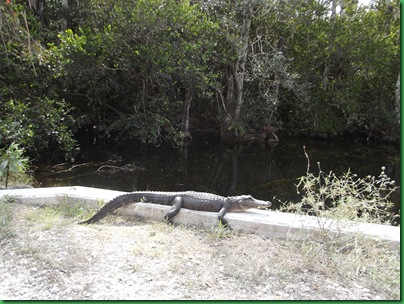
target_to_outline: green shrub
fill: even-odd
[[[29,164],[28,166],[29,159],[23,156],[24,153],[24,149],[20,149],[17,144],[13,143],[6,149],[0,151],[0,183],[5,185],[5,188],[8,188],[9,184],[28,184],[32,183],[32,177],[28,174]]]

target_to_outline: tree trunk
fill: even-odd
[[[331,15],[331,19],[335,19],[336,15],[337,4],[337,0],[332,0]]]
[[[241,47],[239,53],[239,60],[237,70],[232,71],[236,73],[235,75],[236,93],[235,110],[235,114],[234,116],[237,122],[240,115],[242,105],[244,101],[243,91],[245,74],[245,68],[247,60],[248,48],[249,42],[249,38],[251,23],[252,19],[253,9],[251,1],[249,1],[244,9],[243,18],[244,16],[242,31],[240,39]]]
[[[68,28],[67,12],[69,7],[68,4],[68,0],[62,0],[61,2],[62,4],[63,10],[61,18],[61,30],[64,31]]]
[[[233,118],[234,109],[235,101],[235,83],[233,69],[235,69],[235,67],[229,67],[228,71],[227,72],[227,91],[226,98],[224,104],[224,120],[222,124],[221,132],[221,136],[223,137],[227,137]]]
[[[243,22],[239,39],[240,42],[237,48],[238,56],[238,60],[229,66],[227,77],[227,91],[225,113],[224,121],[222,127],[222,137],[226,137],[233,136],[235,129],[230,127],[233,125],[237,125],[239,121],[242,106],[244,101],[244,97],[243,93],[246,64],[247,60],[249,41],[250,28],[253,14],[253,6],[252,1],[247,1],[243,10]]]
[[[184,104],[184,108],[182,122],[182,130],[184,134],[185,140],[189,140],[193,138],[192,137],[189,131],[189,118],[190,108],[192,100],[193,93],[191,88],[189,87],[188,86],[185,90]]]

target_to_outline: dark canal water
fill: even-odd
[[[283,200],[299,200],[296,189],[297,178],[305,174],[307,165],[303,149],[304,145],[310,158],[312,171],[318,172],[316,163],[320,161],[322,170],[328,173],[331,170],[337,174],[344,173],[349,169],[360,177],[368,175],[379,175],[383,165],[387,175],[400,184],[400,147],[381,144],[368,144],[345,141],[330,141],[307,139],[288,138],[282,137],[280,142],[275,146],[267,146],[257,143],[235,146],[222,143],[219,137],[195,136],[193,141],[181,151],[168,145],[159,148],[130,145],[100,149],[89,149],[83,153],[84,157],[77,166],[67,165],[54,168],[45,167],[39,168],[36,177],[42,186],[65,186],[69,185],[84,186],[126,191],[141,190],[156,190],[177,191],[190,190],[211,192],[222,195],[250,194],[257,198],[271,200],[276,209],[280,204],[274,197]],[[118,156],[119,161],[112,163],[103,163],[114,157]],[[112,169],[123,166],[128,170],[115,171]],[[399,209],[399,193],[394,199]]]

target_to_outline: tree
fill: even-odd
[[[252,120],[255,128],[276,123],[276,112],[283,94],[291,94],[301,98],[302,86],[297,80],[299,75],[290,69],[291,58],[287,57],[282,51],[284,39],[273,30],[277,23],[276,12],[284,6],[282,2],[255,0],[247,0],[243,1],[210,1],[205,5],[210,16],[221,23],[223,47],[226,51],[221,62],[222,87],[218,90],[221,97],[223,110],[222,137],[232,137],[245,133],[251,127],[248,121]]]
[[[72,133],[72,120],[69,114],[69,108],[66,104],[56,93],[49,89],[50,73],[48,67],[48,55],[41,43],[40,26],[36,18],[28,8],[23,5],[11,3],[7,4],[0,2],[0,15],[2,19],[2,24],[0,28],[0,69],[3,73],[0,77],[0,146],[7,146],[14,142],[24,147],[28,152],[37,156],[42,152],[48,151],[51,155],[56,151],[65,153],[66,157],[70,157],[74,154],[76,146]]]
[[[167,140],[179,145],[197,127],[221,130],[223,137],[236,138],[244,133],[285,128],[292,132],[326,136],[338,136],[346,134],[359,134],[365,137],[398,140],[398,126],[399,98],[397,85],[399,76],[399,1],[374,1],[369,7],[360,7],[354,0],[299,0],[281,1],[259,0],[193,0],[91,0],[87,1],[71,0],[35,1],[0,3],[1,24],[0,29],[0,145],[5,146],[15,141],[34,153],[63,151],[68,158],[76,150],[75,134],[92,130],[94,141],[107,140],[121,141],[134,140],[157,145]]]
[[[242,106],[244,102],[244,79],[246,74],[246,70],[251,22],[253,17],[254,7],[254,1],[250,0],[236,1],[231,0],[227,1],[210,1],[203,6],[212,19],[221,23],[222,32],[223,48],[229,51],[223,52],[224,56],[221,61],[223,68],[222,74],[225,80],[225,91],[221,88],[217,88],[221,97],[224,112],[221,133],[223,137],[231,136],[231,134],[238,133],[240,115]]]
[[[181,137],[189,134],[189,109],[193,96],[209,84],[211,72],[207,62],[214,46],[215,40],[209,39],[217,28],[216,24],[212,22],[194,5],[190,5],[187,1],[163,0],[143,1],[106,1],[103,7],[98,6],[98,2],[93,3],[93,17],[77,31],[68,30],[60,36],[61,40],[59,45],[54,44],[51,50],[59,80],[60,90],[70,93],[65,96],[77,109],[81,108],[81,115],[88,123],[95,123],[97,130],[107,136],[112,135],[118,139],[122,136],[156,144],[167,135],[169,139],[180,141]],[[76,68],[79,63],[81,69]]]
[[[287,55],[294,58],[296,71],[308,85],[307,98],[300,101],[293,99],[282,105],[282,116],[288,127],[314,135],[333,136],[345,134],[363,134],[368,138],[373,137],[388,138],[393,134],[396,127],[393,119],[394,107],[394,86],[399,71],[398,32],[398,22],[385,10],[382,1],[375,7],[358,7],[354,1],[344,1],[344,8],[339,15],[333,15],[327,1],[308,1],[298,8],[292,4],[280,13],[284,20],[291,15],[296,16],[281,30],[286,38]]]

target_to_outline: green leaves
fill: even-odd
[[[176,138],[182,123],[176,118],[182,114],[182,91],[186,87],[195,88],[194,92],[205,89],[215,76],[208,64],[211,59],[215,41],[216,24],[208,19],[200,10],[198,6],[189,4],[189,1],[166,0],[136,1],[105,1],[104,6],[99,6],[98,1],[89,1],[92,18],[84,19],[77,30],[69,29],[59,35],[60,43],[48,45],[55,80],[60,82],[59,90],[68,93],[60,95],[68,102],[76,108],[76,114],[97,127],[99,136],[118,139],[124,137],[132,139],[136,138],[144,142],[157,142],[163,138]]]
[[[72,132],[73,120],[70,114],[71,108],[68,107],[64,101],[57,101],[47,98],[39,99],[31,101],[10,100],[4,104],[0,105],[0,109],[4,116],[0,116],[0,140],[3,144],[16,142],[25,147],[32,153],[45,150],[52,145],[56,145],[58,149],[64,152],[66,157],[70,157],[75,154],[76,144]]]
[[[240,110],[240,121],[232,128],[238,133],[267,124],[277,123],[292,130],[324,135],[362,132],[369,136],[386,136],[399,134],[394,105],[394,88],[399,70],[399,1],[375,1],[370,8],[359,8],[353,3],[344,2],[345,11],[330,19],[330,1],[309,0],[274,1],[254,0],[235,1],[139,0],[99,0],[69,1],[68,11],[57,1],[48,2],[43,11],[23,3],[8,5],[4,2],[0,3],[1,24],[0,29],[0,140],[2,147],[16,141],[30,152],[39,153],[61,150],[69,158],[76,147],[72,133],[82,128],[96,130],[96,137],[135,139],[153,143],[162,140],[180,138],[184,109],[185,91],[191,92],[189,97],[191,122],[201,128],[219,128],[229,107],[223,105],[234,89],[229,81],[234,75],[229,70],[234,67],[236,74],[245,74],[242,96],[246,98]],[[243,36],[243,23],[247,5],[254,5],[249,36]],[[61,19],[67,21],[68,29],[60,33]],[[246,50],[246,57],[240,56],[240,50]]]
[[[3,181],[5,185],[5,188],[7,188],[10,180],[17,182],[22,180],[26,180],[27,174],[26,172],[28,168],[28,158],[23,157],[24,150],[19,148],[17,144],[13,143],[6,149],[1,151],[0,158],[0,181]]]
[[[393,134],[398,127],[393,114],[394,84],[399,73],[398,30],[398,19],[394,19],[385,7],[362,8],[350,3],[346,3],[345,10],[339,13],[332,19],[328,13],[331,7],[319,1],[309,1],[305,7],[306,15],[301,7],[286,6],[278,12],[281,16],[296,15],[289,21],[284,17],[285,25],[279,24],[281,34],[285,39],[285,54],[294,58],[293,65],[296,72],[301,76],[300,80],[306,83],[306,100],[285,101],[285,111],[280,113],[291,128],[304,130],[313,134],[333,135],[347,133],[361,133],[370,136],[385,137],[388,133]],[[398,1],[391,1],[391,9],[398,8]]]

